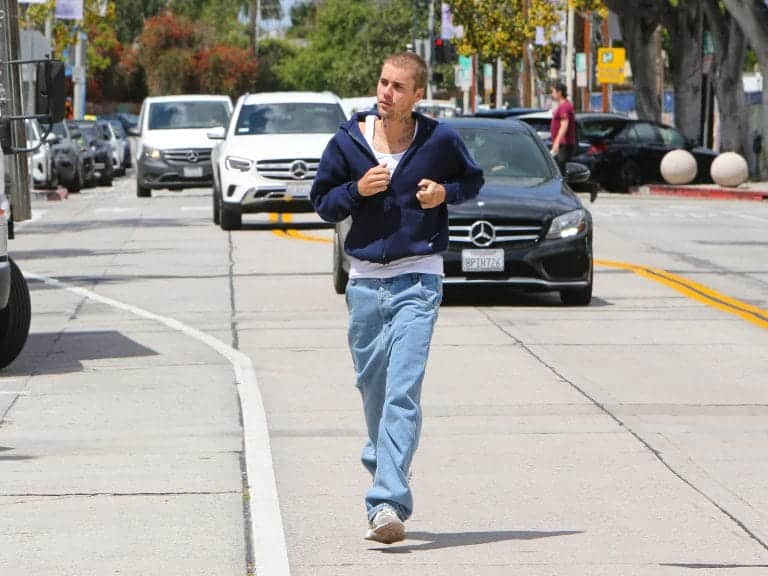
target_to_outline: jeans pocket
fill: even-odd
[[[442,277],[434,274],[420,274],[420,283],[423,295],[427,301],[434,306],[436,306],[440,304],[442,300]]]

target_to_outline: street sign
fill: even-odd
[[[625,80],[625,76],[624,72],[625,64],[625,48],[598,48],[597,79],[598,83],[622,84]]]
[[[468,56],[463,56],[459,55],[459,69],[457,86],[463,91],[468,91],[471,89],[472,81],[472,58]]]

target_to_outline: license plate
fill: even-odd
[[[301,196],[299,197],[309,196],[312,184],[310,180],[310,182],[286,182],[286,194],[290,196]]]
[[[504,249],[464,249],[462,252],[462,271],[467,272],[497,272],[504,271]]]
[[[183,173],[184,177],[191,178],[199,178],[203,176],[203,167],[183,167]]]

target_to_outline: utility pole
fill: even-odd
[[[18,6],[17,0],[0,0],[0,116],[19,116],[23,115],[21,77],[18,64],[8,64],[19,59],[20,53]],[[11,199],[14,221],[31,219],[31,212],[29,194],[29,180],[26,153],[5,155],[5,167],[10,176],[10,187],[8,195]],[[17,143],[26,143],[26,131],[23,121],[10,120],[11,141]]]
[[[586,70],[587,85],[582,87],[581,98],[581,107],[582,111],[588,111],[589,109],[591,74],[592,47],[591,43],[592,29],[592,14],[591,13],[584,15],[583,29],[583,52],[585,56],[587,72]]]
[[[569,96],[572,98],[574,93],[573,89],[574,67],[574,46],[575,24],[575,9],[569,5],[567,15],[567,38],[566,55],[565,84],[567,88]]]
[[[426,99],[432,99],[433,95],[432,90],[432,61],[431,52],[435,42],[434,19],[435,11],[434,0],[430,0],[428,15],[428,37],[424,51],[425,60],[428,68],[426,95]]]
[[[611,94],[610,84],[606,83],[602,83],[602,112],[610,112],[611,108],[610,104]],[[612,47],[612,41],[610,34],[609,20],[607,16],[602,22],[602,31],[601,33],[604,45],[608,47]]]
[[[86,59],[85,55],[86,49],[85,33],[78,29],[77,36],[77,41],[75,47],[75,63],[73,71],[73,110],[75,119],[82,119],[85,114],[86,106]]]

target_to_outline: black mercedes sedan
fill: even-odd
[[[548,151],[530,126],[515,120],[505,122],[476,118],[455,118],[441,120],[456,130],[479,165],[484,169],[485,184],[477,197],[463,204],[448,206],[450,235],[448,250],[443,253],[445,278],[443,284],[484,285],[501,285],[520,290],[535,291],[557,291],[565,305],[589,305],[592,295],[593,281],[592,216],[568,185],[588,181],[590,174],[586,166],[569,162],[564,178]],[[342,248],[350,223],[348,219],[336,225],[334,237],[334,287],[338,294],[345,291],[350,265]]]

